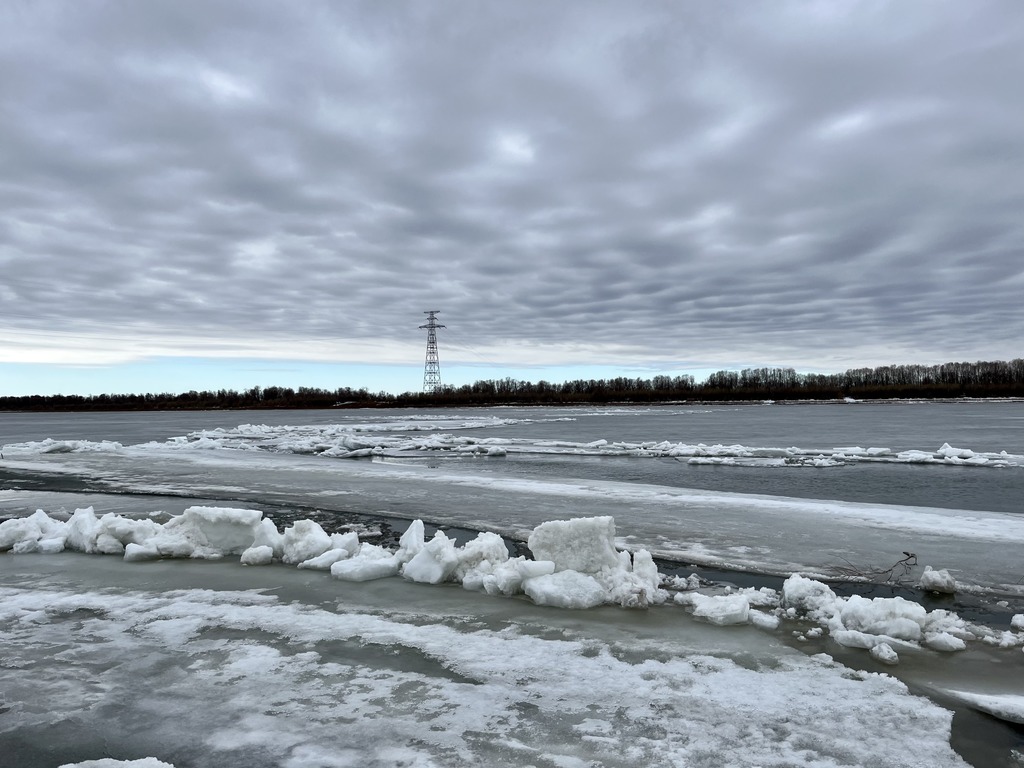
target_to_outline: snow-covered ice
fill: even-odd
[[[46,564],[77,555],[0,557],[0,628],[6,662],[2,671],[7,712],[0,722],[0,741],[17,733],[22,753],[49,748],[76,756],[64,762],[144,754],[181,768],[325,765],[546,765],[667,766],[700,764],[713,754],[718,765],[749,766],[778,764],[964,766],[948,744],[951,713],[916,695],[889,675],[854,671],[825,657],[794,652],[754,641],[691,622],[682,611],[651,613],[653,623],[635,624],[635,614],[610,607],[581,623],[582,614],[409,584],[400,578],[350,586],[332,579],[299,582],[299,569],[245,569],[224,560],[182,567],[179,560],[122,566],[112,558],[88,558],[73,570]],[[37,572],[36,584],[22,584],[22,567]]]
[[[51,507],[0,524],[0,710],[0,742],[43,745],[57,731],[61,758],[32,766],[73,764],[114,754],[117,766],[145,757],[176,765],[698,765],[710,758],[722,765],[963,765],[949,747],[950,701],[1014,722],[1022,706],[1008,686],[1022,679],[1024,627],[1019,571],[1024,519],[1015,514],[733,493],[516,470],[517,462],[580,460],[698,472],[692,461],[822,480],[860,471],[927,472],[950,478],[1011,478],[1024,467],[1023,452],[982,450],[959,437],[893,449],[836,438],[835,447],[797,442],[648,440],[586,434],[581,439],[537,438],[530,427],[553,419],[366,413],[366,422],[308,426],[245,425],[136,445],[104,440],[41,440],[4,445],[4,471],[65,475],[126,492],[204,499],[170,513],[107,514],[104,502],[68,513]],[[363,528],[332,534],[311,519],[278,524],[259,511],[262,499],[279,507],[323,507],[413,520],[397,545],[364,539]],[[847,563],[847,574],[880,572],[911,548],[923,562],[904,581],[932,595],[927,607],[901,597],[840,596],[828,581],[829,565]],[[789,576],[781,588],[731,588],[695,577],[663,579],[653,556]],[[1006,597],[996,627],[961,618],[952,608],[969,595]],[[637,409],[586,411],[608,423]],[[900,680],[937,693],[934,701],[909,694]],[[510,552],[509,538],[528,545],[529,555]],[[486,531],[457,538],[446,526]]]
[[[839,446],[817,447],[690,443],[665,440],[634,441],[601,439],[589,441],[485,437],[473,436],[476,431],[540,421],[573,421],[569,418],[541,419],[516,419],[491,416],[456,417],[416,415],[400,421],[299,426],[240,425],[232,429],[199,430],[149,447],[206,451],[224,449],[265,451],[284,454],[313,455],[331,459],[350,459],[432,452],[497,457],[517,454],[670,458],[696,463],[711,463],[749,466],[834,467],[859,463],[925,464],[998,468],[1024,466],[1024,455],[1002,451],[977,451],[944,443],[936,449],[919,448],[896,451],[886,447]],[[13,456],[62,453],[117,452],[125,447],[113,441],[48,440],[6,444],[3,450]]]

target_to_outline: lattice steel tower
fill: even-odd
[[[437,346],[436,329],[446,327],[437,323],[436,315],[440,310],[424,311],[428,316],[427,322],[418,328],[427,330],[427,342],[423,384],[423,392],[434,393],[440,385],[440,371]]]

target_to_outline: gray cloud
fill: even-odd
[[[68,330],[114,338],[204,338],[295,352],[295,340],[336,338],[353,346],[352,359],[373,362],[373,347],[419,350],[422,309],[436,309],[464,344],[523,366],[540,345],[567,360],[660,368],[752,364],[819,368],[1021,356],[1024,283],[1024,103],[1016,76],[1024,64],[1024,19],[1010,0],[970,3],[922,2],[750,4],[458,3],[86,2],[6,5],[0,12],[0,322],[10,339]]]

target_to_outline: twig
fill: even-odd
[[[840,558],[848,565],[831,567],[832,572],[838,575],[849,579],[856,578],[872,581],[879,581],[886,583],[900,584],[905,578],[909,576],[912,570],[917,564],[917,557],[915,553],[903,551],[904,557],[887,568],[863,568],[855,565],[845,558]]]

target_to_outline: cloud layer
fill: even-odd
[[[1024,334],[1024,103],[1017,74],[1024,70],[1024,18],[1014,2],[631,3],[619,2],[430,3],[84,2],[4,5],[0,13],[0,361],[122,361],[150,354],[285,357],[397,363],[421,358],[423,310],[436,309],[459,346],[514,365],[569,363],[650,367],[784,365],[823,370],[890,363],[1019,358]]]

